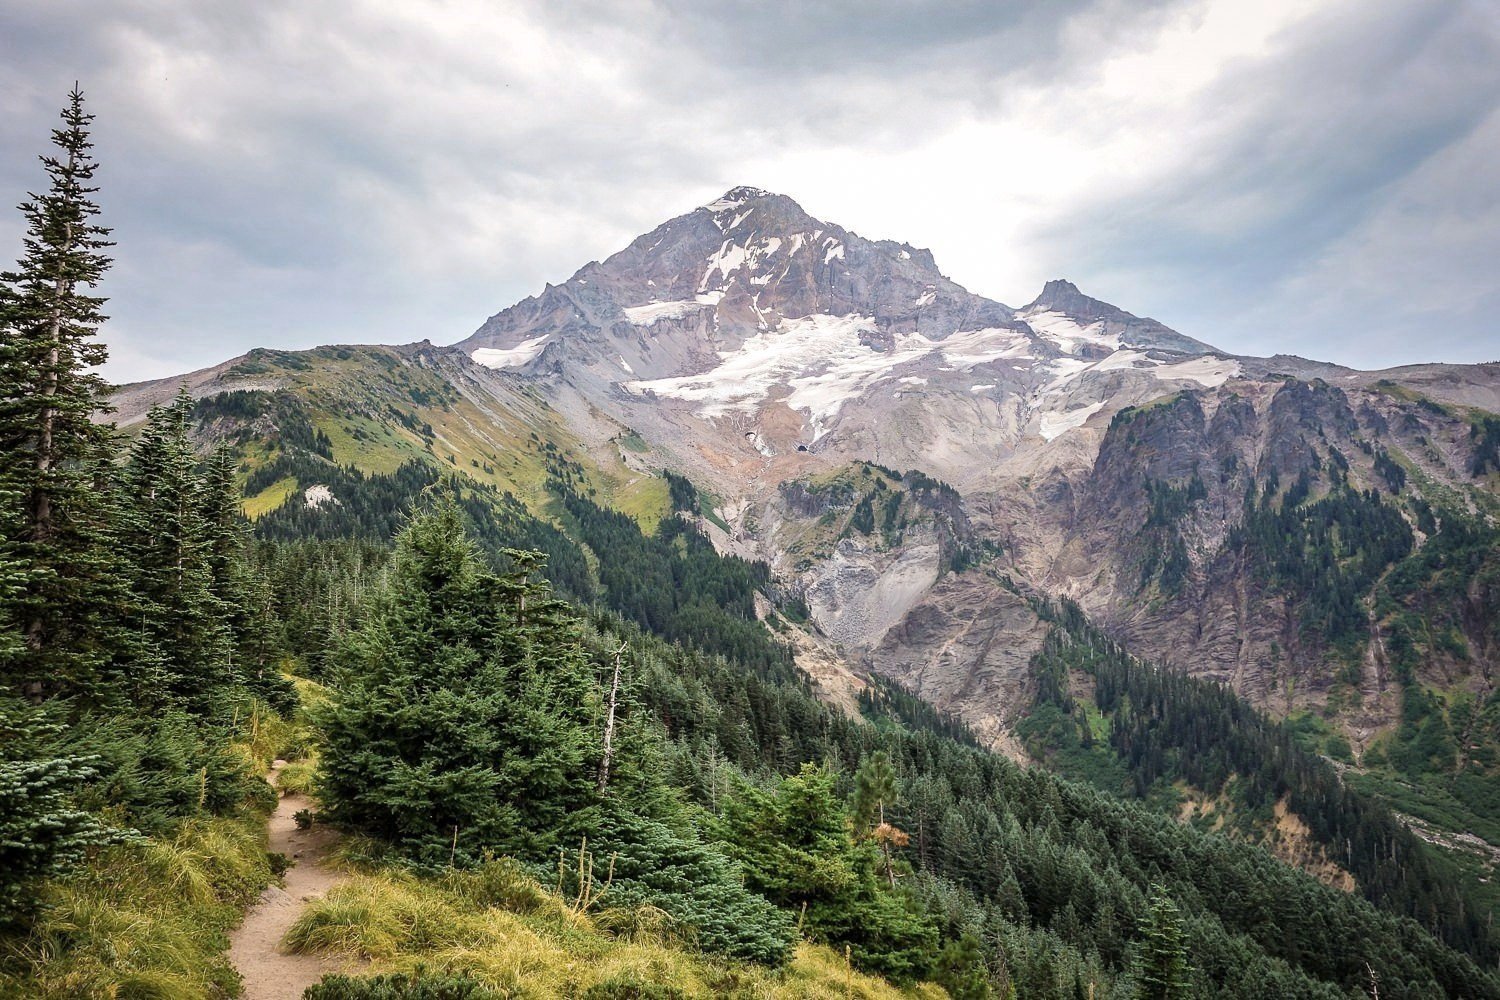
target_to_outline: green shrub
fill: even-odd
[[[684,926],[700,948],[741,960],[776,965],[783,963],[791,952],[794,934],[791,917],[745,886],[739,867],[710,845],[678,834],[661,823],[621,811],[614,811],[601,823],[596,854],[614,857],[614,880],[603,902],[611,907],[651,904]]]
[[[434,975],[419,971],[405,974],[389,974],[363,978],[331,973],[303,993],[303,1000],[488,1000],[501,998],[500,994],[467,977],[446,975]]]
[[[582,995],[582,1000],[685,1000],[687,995],[681,990],[672,986],[650,982],[642,979],[633,973],[627,973],[596,984],[587,989]]]
[[[183,818],[228,814],[245,805],[267,809],[274,807],[275,793],[256,773],[252,761],[243,750],[230,745],[228,732],[209,725],[201,725],[184,713],[173,712],[154,719],[92,717],[78,724],[68,735],[69,748],[92,756],[97,777],[78,795],[77,807],[89,811],[104,812],[120,823],[152,835],[174,830]]]

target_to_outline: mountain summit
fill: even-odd
[[[1065,279],[1055,279],[1047,282],[1038,297],[1020,311],[1023,318],[1036,318],[1050,315],[1064,317],[1073,324],[1094,329],[1107,337],[1117,338],[1119,346],[1158,348],[1190,354],[1217,353],[1215,348],[1181,334],[1152,319],[1138,317],[1115,306],[1084,294],[1075,284]]]
[[[463,346],[482,363],[512,366],[540,359],[594,367],[600,375],[676,376],[700,373],[718,352],[742,345],[747,339],[817,315],[866,317],[885,334],[916,333],[939,339],[956,331],[1009,324],[1012,310],[966,291],[940,274],[930,251],[894,241],[869,241],[835,224],[812,218],[794,199],[744,185],[691,212],[663,223],[604,261],[587,264],[565,282],[490,318]]]
[[[1239,368],[1209,346],[1085,295],[1069,282],[1053,281],[1021,312],[969,291],[941,274],[931,251],[893,240],[872,240],[810,215],[791,197],[741,185],[707,204],[661,224],[604,261],[587,264],[566,281],[493,316],[459,346],[482,365],[549,376],[602,406],[626,406],[634,422],[688,421],[712,438],[723,434],[763,456],[835,446],[839,431],[860,442],[889,434],[891,417],[922,422],[912,404],[939,416],[952,407],[984,409],[994,445],[1008,453],[1025,438],[1052,439],[1163,390],[1162,383],[1218,384]],[[915,459],[905,444],[891,454]]]

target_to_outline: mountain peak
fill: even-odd
[[[1026,309],[1044,309],[1070,314],[1083,310],[1091,311],[1104,304],[1083,294],[1075,284],[1066,279],[1059,278],[1047,281],[1040,293]]]
[[[1099,324],[1122,335],[1119,344],[1163,348],[1179,352],[1196,354],[1217,352],[1211,346],[1178,333],[1153,319],[1137,316],[1108,303],[1086,295],[1071,281],[1059,278],[1047,281],[1038,297],[1020,311],[1024,317],[1045,313],[1059,314],[1071,322],[1084,326]]]
[[[781,197],[774,193],[757,187],[746,185],[742,185],[731,188],[719,198],[701,207],[712,212],[718,212],[739,207],[749,201],[764,198]]]
[[[1023,312],[1056,312],[1082,322],[1112,321],[1122,323],[1138,322],[1140,318],[1113,305],[1085,294],[1071,281],[1059,278],[1048,281],[1036,299],[1024,308]]]

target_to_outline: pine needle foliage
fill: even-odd
[[[1142,950],[1137,997],[1141,1000],[1176,1000],[1189,996],[1190,971],[1187,959],[1187,949],[1181,914],[1177,906],[1160,886],[1153,886],[1150,907],[1142,923]]]
[[[599,757],[598,698],[591,667],[582,653],[576,624],[524,560],[511,573],[496,575],[484,567],[467,535],[456,503],[443,502],[415,515],[400,536],[390,574],[339,654],[342,694],[321,716],[324,744],[320,785],[330,821],[351,826],[391,843],[422,865],[475,864],[490,850],[538,859],[586,834],[595,808],[594,775]]]
[[[92,849],[129,839],[123,833],[108,828],[93,815],[76,807],[73,796],[97,774],[92,757],[75,755],[57,756],[51,749],[62,726],[37,708],[14,699],[0,699],[0,874],[0,929],[33,915],[39,904],[39,886],[42,880],[68,870]]]
[[[56,151],[41,158],[48,186],[19,205],[24,219],[23,253],[14,270],[0,274],[0,493],[11,508],[3,519],[5,553],[28,568],[28,587],[11,597],[11,613],[24,634],[24,650],[8,659],[6,674],[34,700],[53,693],[70,693],[101,701],[118,692],[110,669],[124,643],[113,613],[120,596],[110,542],[108,481],[112,430],[93,419],[106,408],[106,385],[96,369],[106,358],[106,347],[96,339],[104,300],[91,293],[109,267],[107,229],[97,223],[90,123],[81,92],[74,88],[51,138]]]

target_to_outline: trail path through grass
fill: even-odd
[[[300,1000],[304,990],[330,972],[349,971],[350,960],[327,956],[288,954],[281,949],[282,937],[301,914],[309,900],[320,899],[347,877],[321,864],[339,837],[337,832],[318,824],[306,830],[297,829],[293,814],[312,805],[303,796],[289,795],[281,798],[269,821],[269,851],[287,854],[292,864],[285,874],[284,887],[270,886],[231,935],[229,957],[244,980],[243,1000]],[[283,762],[273,765],[272,785]]]

